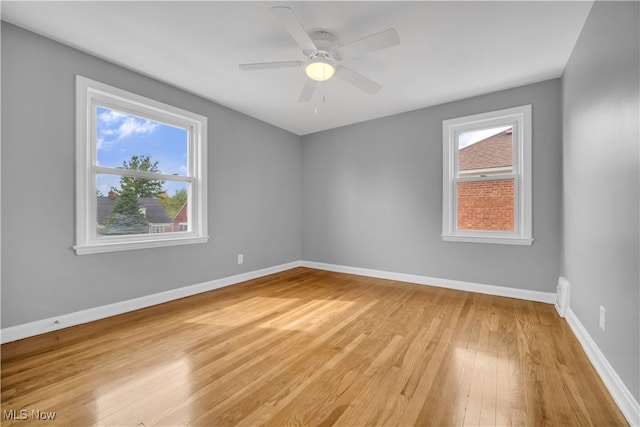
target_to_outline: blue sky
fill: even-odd
[[[160,172],[167,174],[186,175],[187,169],[187,130],[178,128],[166,124],[97,106],[96,111],[96,127],[97,165],[112,167],[121,167],[124,161],[128,161],[134,155],[149,155],[153,162],[157,161]],[[111,187],[119,187],[119,177],[106,175],[97,175],[97,189],[106,195]],[[181,182],[165,182],[165,188],[169,195],[173,195],[178,188],[185,188],[185,184]]]

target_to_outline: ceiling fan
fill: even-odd
[[[291,68],[304,66],[305,72],[309,78],[304,86],[298,101],[305,102],[310,100],[319,82],[325,81],[335,76],[349,83],[370,94],[374,94],[381,89],[381,85],[353,70],[337,63],[341,61],[397,45],[401,42],[395,29],[391,28],[338,47],[336,36],[328,31],[321,30],[308,34],[291,8],[284,6],[276,6],[271,8],[272,12],[278,17],[294,40],[298,43],[307,59],[306,61],[288,61],[244,64],[239,64],[240,70],[249,71],[282,68]]]

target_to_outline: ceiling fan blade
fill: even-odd
[[[317,51],[317,48],[291,8],[283,6],[276,6],[271,8],[273,12],[282,22],[289,33],[292,37],[304,51],[311,52]]]
[[[298,67],[304,64],[300,61],[283,61],[281,62],[272,62],[260,63],[240,64],[239,67],[241,70],[248,71],[261,70],[283,68],[289,68]]]
[[[314,93],[318,83],[317,81],[308,78],[298,100],[298,102],[309,102],[312,97],[313,93]]]
[[[337,66],[336,69],[336,76],[342,79],[366,92],[370,94],[374,94],[380,90],[382,86],[377,83],[358,73],[350,69],[343,66]]]
[[[362,55],[371,52],[383,49],[397,45],[400,43],[399,35],[395,29],[391,28],[339,47],[334,50],[334,55],[339,59],[346,59]]]

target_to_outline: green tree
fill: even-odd
[[[149,223],[141,211],[138,202],[138,198],[131,186],[121,189],[110,213],[105,220],[104,227],[99,232],[104,235],[144,234],[148,232]]]
[[[174,195],[170,197],[165,194],[158,195],[158,201],[163,207],[165,211],[170,218],[174,218],[181,208],[187,201],[188,196],[186,189],[180,189],[175,191]]]
[[[140,198],[155,198],[164,193],[163,185],[166,184],[164,180],[141,178],[124,176],[120,178],[120,190],[116,191],[119,194],[132,190],[135,195]],[[133,155],[129,161],[123,161],[123,168],[126,169],[153,172],[160,172],[158,165],[158,161],[152,162],[150,155]]]

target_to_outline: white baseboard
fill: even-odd
[[[115,303],[66,314],[50,318],[0,329],[0,343],[5,343],[93,321],[151,306],[190,296],[253,279],[302,266],[300,261],[288,263],[201,283]]]
[[[555,302],[556,298],[556,294],[551,292],[544,292],[490,285],[446,279],[400,273],[330,264],[307,261],[302,261],[302,266],[311,268],[378,278],[407,282],[478,293],[507,297],[551,304]]]
[[[566,315],[566,320],[580,343],[592,364],[600,376],[604,384],[609,391],[612,397],[631,426],[640,426],[640,404],[635,399],[589,334],[569,306]]]

